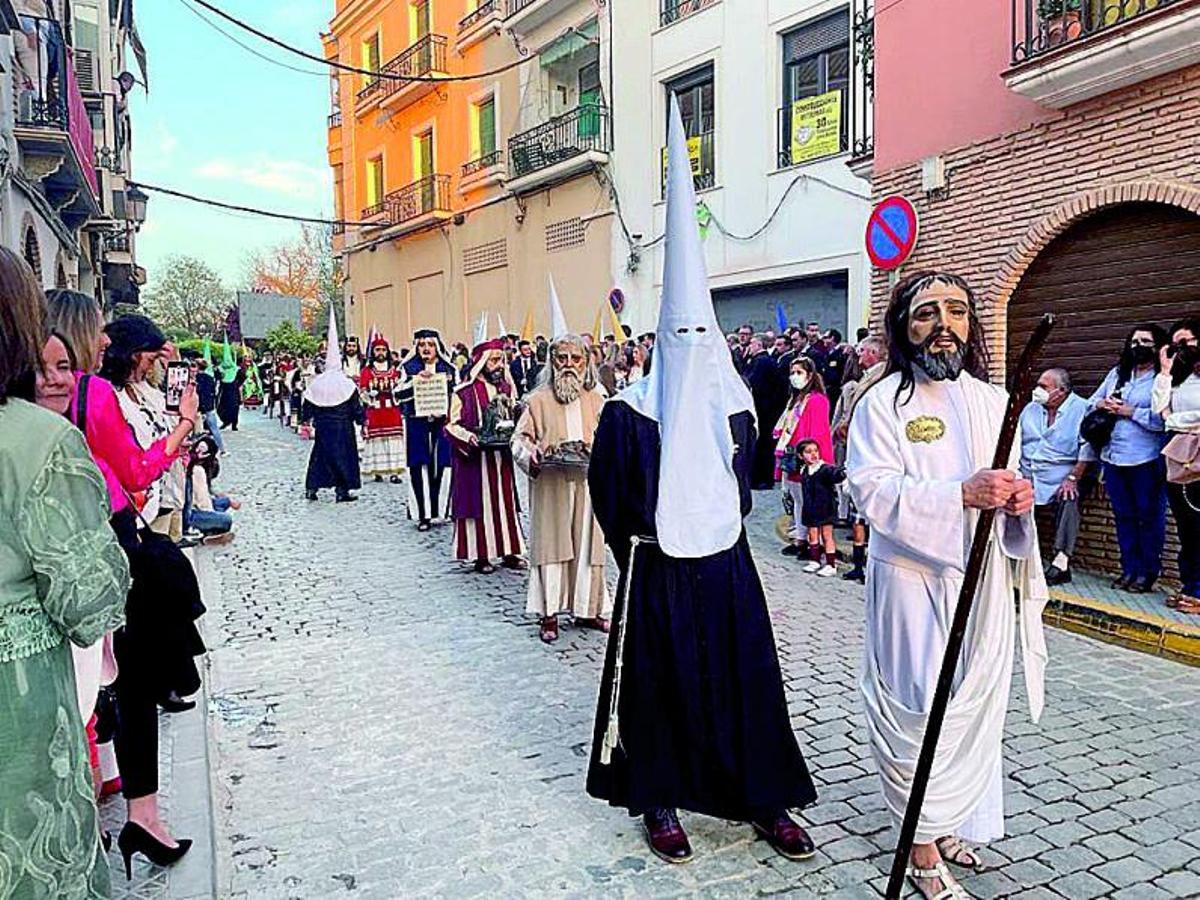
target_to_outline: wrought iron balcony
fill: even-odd
[[[377,224],[383,227],[402,224],[424,216],[436,213],[449,213],[450,175],[431,174],[388,194],[378,203],[363,209],[363,219],[381,219]]]
[[[480,172],[493,167],[499,165],[503,162],[503,150],[497,149],[490,153],[481,156],[466,163],[462,166],[462,177],[466,179]]]
[[[1012,64],[1016,65],[1067,45],[1147,15],[1176,3],[1181,0],[1012,0]]]
[[[507,142],[512,178],[519,178],[591,151],[606,153],[611,150],[610,119],[608,108],[600,104],[586,104],[514,136]]]
[[[129,232],[125,231],[107,233],[104,238],[104,243],[105,247],[109,252],[118,253],[131,253],[131,237]]]
[[[695,191],[707,190],[716,187],[715,145],[715,133],[710,130],[687,139],[689,156],[692,169]],[[662,173],[661,190],[664,198],[666,190],[666,171],[664,166]],[[711,120],[704,123],[711,127]],[[665,152],[662,157],[665,161]]]
[[[859,162],[866,163],[873,156],[874,132],[874,0],[854,0],[852,24],[852,72],[849,101],[851,166],[855,166]]]
[[[476,8],[461,19],[458,24],[458,31],[460,35],[467,32],[484,20],[498,13],[500,9],[500,0],[482,0]]]
[[[339,109],[328,116],[328,127],[330,129],[342,126],[343,122],[343,114]]]
[[[510,17],[520,12],[529,6],[539,1],[537,0],[507,0],[507,16]]]
[[[357,97],[360,106],[378,97],[385,99],[407,88],[413,83],[410,79],[423,78],[437,72],[444,72],[446,68],[446,39],[443,35],[430,34],[416,42],[381,68],[379,77],[372,80],[358,92]]]
[[[713,5],[717,0],[660,0],[660,25],[664,27]]]

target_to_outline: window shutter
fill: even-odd
[[[496,148],[495,119],[495,103],[494,98],[490,98],[479,106],[478,117],[479,141],[479,153],[481,157],[486,156],[494,152]]]
[[[848,11],[844,10],[805,25],[783,35],[784,64],[793,63],[816,54],[848,43],[850,35],[849,18]]]

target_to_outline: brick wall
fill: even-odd
[[[968,279],[978,294],[997,376],[1002,374],[1005,356],[1005,306],[1025,269],[1047,243],[1088,212],[1122,202],[1139,201],[1167,202],[1200,213],[1200,65],[1175,72],[1072,107],[1056,119],[943,153],[948,183],[941,196],[927,197],[922,194],[919,161],[873,175],[873,190],[877,199],[897,192],[913,200],[920,217],[920,243],[904,270],[933,267],[955,271]],[[1101,491],[1084,505],[1083,543],[1079,559],[1086,567],[1111,572],[1118,558],[1109,506]],[[875,271],[872,281],[872,323],[880,323],[889,290],[887,273]],[[1168,575],[1173,576],[1177,544],[1171,522],[1167,553]]]

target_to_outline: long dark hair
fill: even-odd
[[[1200,318],[1190,317],[1179,320],[1173,324],[1167,333],[1169,341],[1173,341],[1176,333],[1183,330],[1190,331],[1194,338],[1200,339]],[[1184,370],[1180,370],[1180,366],[1173,364],[1171,374],[1173,387],[1177,387],[1185,381],[1193,372],[1195,365]]]
[[[26,262],[10,249],[0,246],[0,406],[11,396],[30,401],[34,399],[36,374],[43,370],[42,351],[46,336],[45,324],[46,312],[45,297],[35,275]]]
[[[898,283],[892,291],[885,317],[885,333],[888,349],[888,366],[885,374],[901,373],[894,403],[898,406],[902,392],[909,392],[905,402],[911,398],[915,385],[916,349],[908,338],[908,316],[912,300],[921,291],[935,284],[943,284],[959,288],[967,295],[969,310],[969,332],[965,350],[963,370],[982,381],[988,381],[989,358],[977,309],[975,295],[966,280],[956,274],[934,270],[922,270],[909,275]]]
[[[1118,390],[1131,380],[1135,364],[1133,358],[1132,338],[1136,332],[1145,331],[1151,334],[1154,342],[1153,365],[1157,373],[1159,367],[1158,350],[1168,342],[1166,331],[1156,324],[1141,324],[1132,328],[1126,336],[1117,367],[1118,373],[1117,383],[1114,390]]]

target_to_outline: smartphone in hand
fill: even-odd
[[[178,412],[182,395],[190,381],[190,367],[186,361],[169,361],[166,368],[166,409],[170,412]]]

